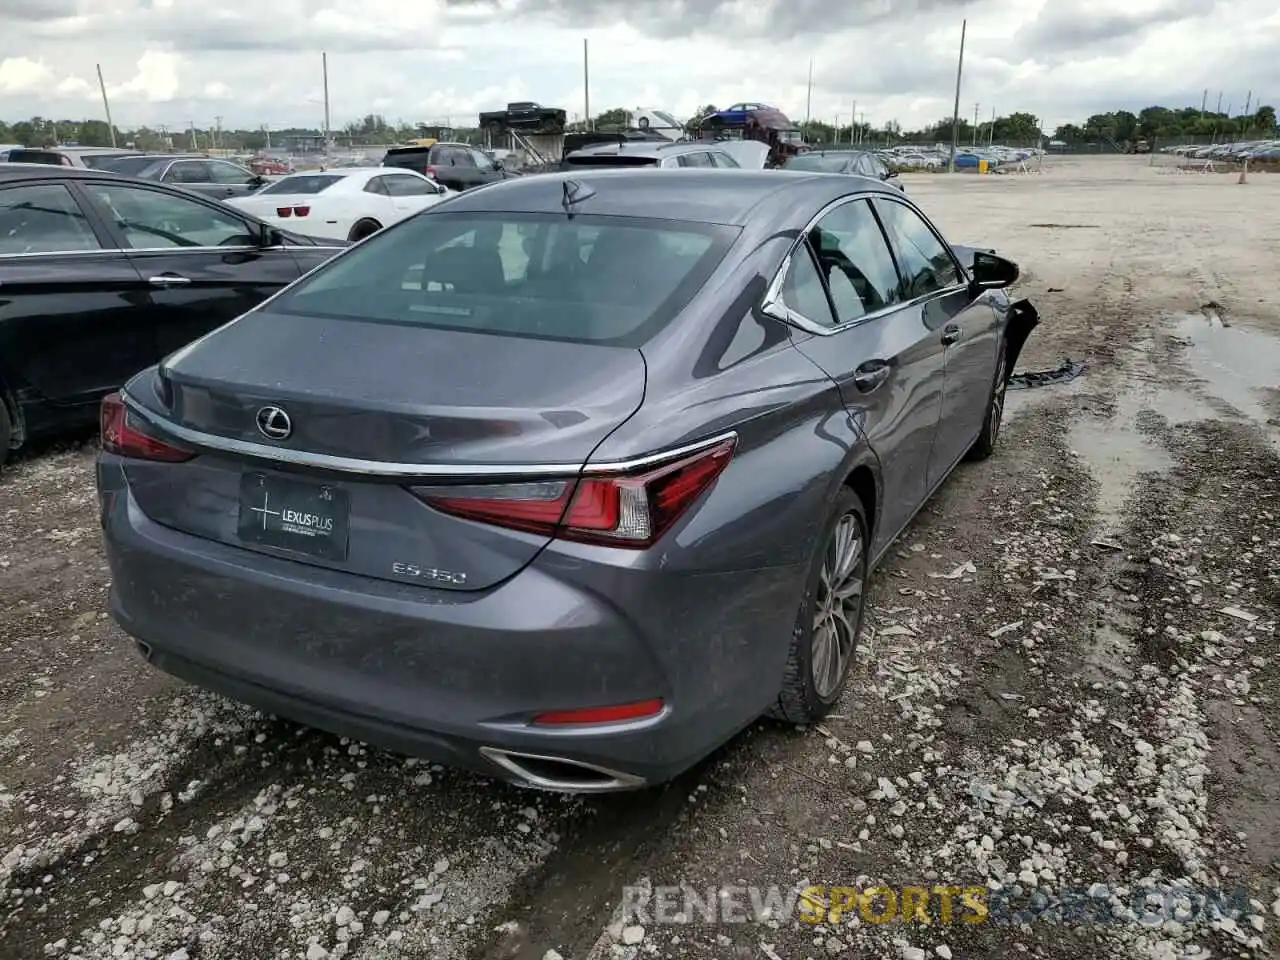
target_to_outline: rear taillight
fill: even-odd
[[[276,209],[277,217],[286,218],[291,216],[293,212],[293,208],[289,207],[280,207]]]
[[[413,492],[432,507],[458,517],[567,540],[638,549],[650,546],[667,531],[714,481],[730,461],[737,441],[731,438],[699,452],[639,472],[609,476],[588,476],[578,479],[461,486],[413,487]]]
[[[311,210],[310,206],[294,206],[294,212],[297,217],[304,217],[308,216]]]
[[[647,700],[615,705],[545,711],[534,716],[532,722],[539,725],[607,724],[644,719],[656,716],[662,712],[664,702],[660,699],[656,698]]]
[[[436,175],[436,171],[434,166],[428,165],[423,167],[423,173],[426,177],[434,179]]]
[[[135,415],[131,414],[118,393],[111,393],[102,400],[100,408],[100,439],[102,450],[121,456],[137,459],[166,462],[181,462],[192,459],[196,454],[192,451],[161,440],[145,432]]]

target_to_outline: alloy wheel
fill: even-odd
[[[828,542],[818,582],[812,636],[812,669],[814,689],[820,698],[827,700],[835,693],[844,679],[850,661],[857,649],[857,629],[860,617],[865,575],[864,535],[861,522],[855,514],[849,513],[840,518]]]

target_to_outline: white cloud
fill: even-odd
[[[969,16],[962,112],[1032,112],[1051,125],[1107,110],[1199,103],[1204,88],[1241,108],[1250,89],[1255,102],[1276,102],[1274,54],[1280,31],[1274,0],[1008,0],[965,6],[958,0],[878,0],[870,4],[833,4],[828,0],[364,0],[220,0],[215,4],[158,0],[0,0],[0,36],[23,55],[0,60],[0,119],[83,115],[97,89],[91,65],[101,63],[117,124],[209,125],[221,114],[224,127],[319,125],[323,118],[320,50],[328,51],[332,126],[337,127],[372,112],[394,120],[472,122],[476,113],[522,98],[583,112],[582,39],[589,36],[591,111],[644,104],[687,116],[700,104],[752,100],[773,102],[798,121],[806,114],[808,61],[815,60],[811,115],[828,121],[856,110],[872,122],[916,127],[950,114],[961,18]]]
[[[15,57],[0,60],[0,97],[17,95],[37,91],[53,77],[53,72],[42,60],[35,61],[25,57]]]

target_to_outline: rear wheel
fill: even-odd
[[[861,499],[851,489],[842,488],[824,527],[793,630],[791,648],[777,702],[769,711],[771,716],[795,723],[812,723],[825,717],[839,700],[853,664],[866,652],[858,647],[868,569],[869,528]]]
[[[350,242],[357,242],[375,233],[383,227],[376,220],[368,219],[364,219],[357,222],[352,228],[349,235]]]
[[[996,375],[981,431],[976,441],[966,454],[966,459],[973,461],[984,460],[992,455],[998,441],[1001,427],[1008,379],[1006,372],[1006,350],[1003,340],[999,349]]]

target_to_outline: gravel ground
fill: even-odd
[[[1088,365],[1075,382],[1013,394],[999,455],[958,471],[907,532],[874,579],[868,623],[876,654],[827,723],[803,732],[761,723],[663,791],[585,800],[520,791],[300,728],[192,689],[144,667],[104,612],[108,577],[95,523],[91,446],[65,444],[28,453],[0,479],[0,958],[223,958],[713,958],[924,957],[1175,958],[1265,955],[1280,943],[1280,709],[1276,627],[1280,595],[1280,313],[1274,289],[1280,246],[1265,210],[1280,208],[1280,176],[1176,177],[1133,157],[1051,161],[1041,175],[904,179],[954,241],[994,245],[1025,265],[1021,288],[1043,314],[1021,367],[1047,369],[1070,357]],[[891,890],[897,919],[880,923],[888,898]]]

